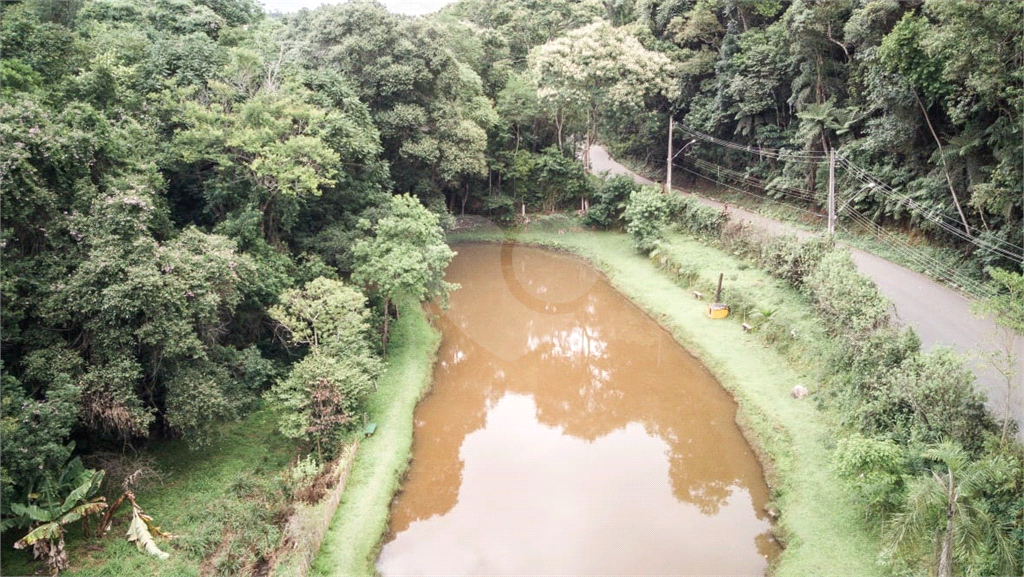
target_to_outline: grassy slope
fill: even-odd
[[[755,435],[758,442],[774,461],[776,483],[773,487],[782,513],[781,523],[787,534],[787,547],[776,570],[776,575],[876,575],[883,569],[875,563],[878,540],[865,529],[859,511],[831,466],[830,446],[834,441],[824,415],[816,409],[811,399],[793,400],[788,393],[795,384],[802,384],[814,391],[817,385],[774,350],[765,347],[756,336],[743,333],[736,319],[715,322],[706,317],[706,302],[693,299],[691,292],[674,284],[634,250],[627,235],[604,233],[557,234],[533,232],[518,235],[518,241],[558,246],[576,252],[598,266],[621,291],[670,331],[681,344],[700,358],[736,398],[745,414],[738,417]],[[726,272],[726,286],[734,290],[755,292],[784,314],[795,314],[781,302],[801,298],[760,271],[749,270],[731,256],[682,237],[674,237],[669,248],[675,255],[703,262],[701,285],[717,281],[717,272]],[[487,239],[488,234],[468,234],[464,239]]]
[[[371,421],[379,424],[376,433],[361,443],[340,504],[312,570],[313,575],[372,575],[380,539],[387,529],[389,505],[411,458],[413,414],[416,404],[431,382],[433,360],[439,341],[439,335],[430,325],[416,302],[408,300],[398,303],[404,315],[393,325],[386,372],[379,384],[379,391],[370,398],[368,409]]]
[[[262,410],[241,421],[224,425],[209,446],[192,451],[182,442],[156,443],[149,452],[166,478],[154,488],[136,491],[138,502],[163,529],[180,536],[171,541],[158,540],[159,546],[172,555],[165,562],[143,554],[123,538],[130,509],[122,508],[117,515],[114,528],[102,541],[84,539],[79,523],[69,526],[67,547],[72,566],[66,575],[199,575],[201,570],[196,551],[211,540],[215,547],[226,534],[251,527],[249,514],[264,503],[245,499],[250,487],[259,482],[272,483],[295,455],[294,443],[276,432],[276,417],[271,410]],[[388,506],[411,455],[412,415],[416,402],[429,385],[433,358],[439,339],[415,301],[399,303],[405,313],[394,325],[387,372],[379,385],[379,393],[371,396],[368,409],[372,420],[380,424],[375,436],[362,442],[345,493],[313,571],[322,574],[372,574],[376,548],[387,527]],[[13,530],[4,536],[1,575],[32,575],[41,568],[28,551],[14,551],[10,544],[23,533]]]
[[[205,538],[220,540],[225,530],[209,509],[234,510],[244,519],[244,510],[253,505],[241,499],[235,489],[264,476],[273,477],[286,467],[294,454],[294,443],[275,433],[276,420],[270,411],[262,410],[242,421],[223,425],[209,446],[193,451],[180,441],[155,444],[149,452],[160,471],[167,475],[162,482],[150,489],[136,491],[138,504],[165,530],[180,536],[170,541],[158,539],[158,545],[172,556],[165,561],[141,553],[124,538],[131,507],[126,503],[116,515],[113,529],[101,540],[85,540],[79,523],[68,526],[67,550],[72,566],[64,575],[153,575],[184,576],[200,574],[199,560],[187,550]],[[11,550],[5,536],[2,575],[30,575],[41,569],[41,564],[30,561],[30,552]]]

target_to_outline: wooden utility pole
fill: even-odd
[[[830,150],[829,167],[829,178],[828,201],[828,217],[827,230],[829,235],[834,235],[834,231],[836,218],[835,187],[835,149]]]
[[[674,158],[673,151],[673,135],[674,119],[670,110],[669,117],[668,144],[667,165],[666,183],[665,187],[666,191],[672,191],[672,166]]]

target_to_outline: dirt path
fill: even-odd
[[[1005,349],[1003,333],[995,323],[988,319],[975,316],[971,310],[972,302],[960,294],[918,273],[861,250],[849,248],[860,272],[874,281],[882,294],[891,301],[895,318],[903,325],[912,327],[921,339],[924,351],[939,346],[949,347],[966,357],[977,378],[976,386],[988,395],[988,408],[999,418],[1004,414],[1007,393],[1005,380],[993,371],[984,357]],[[812,233],[731,205],[729,210],[733,220],[746,221],[759,228],[778,234],[793,234],[806,238]],[[612,159],[603,147],[594,146],[591,151],[591,166],[594,173],[606,172],[610,175],[626,175],[643,184],[660,184],[636,174]],[[1011,413],[1018,424],[1024,423],[1024,405],[1021,382],[1024,377],[1024,339],[1017,334],[1011,345],[1017,356],[1016,388],[1010,398]],[[722,207],[722,203],[697,195],[692,195],[706,204]],[[1024,439],[1024,434],[1018,433],[1019,438]]]

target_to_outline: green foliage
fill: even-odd
[[[856,433],[839,440],[834,459],[839,474],[852,485],[864,501],[869,513],[876,510],[882,514],[895,509],[901,502],[904,481],[903,474],[906,466],[901,448],[890,439],[879,440]]]
[[[353,275],[353,281],[371,288],[387,300],[392,300],[398,293],[407,294],[421,301],[433,298],[446,300],[448,292],[458,287],[443,280],[444,270],[455,255],[444,241],[443,233],[438,223],[438,217],[422,206],[417,199],[407,194],[392,197],[386,213],[372,226],[373,238],[360,240],[352,250],[356,263]],[[363,222],[367,229],[371,226],[369,222]]]
[[[951,440],[975,454],[983,448],[985,431],[994,432],[995,426],[984,407],[984,395],[974,390],[974,375],[961,359],[949,350],[940,349],[926,354],[912,356],[906,360],[887,378],[886,389],[880,391],[872,404],[878,425],[877,433],[883,433],[886,426],[890,435],[906,442],[915,441],[933,443]]]
[[[1020,459],[1001,455],[992,455],[973,461],[968,453],[954,443],[944,442],[929,447],[923,455],[929,465],[926,470],[908,481],[907,497],[901,511],[893,517],[890,525],[887,554],[913,572],[937,567],[939,576],[1019,573],[1021,568],[1019,545],[1009,538],[1010,525],[1003,519],[992,515],[992,505],[999,497],[1007,498],[1019,489],[1021,472]]]
[[[992,317],[1000,325],[1020,334],[1024,334],[1024,308],[1021,304],[1024,300],[1024,274],[998,268],[989,268],[988,272],[992,279],[990,285],[993,296],[979,302],[976,306],[977,310]]]
[[[336,71],[353,83],[356,93],[368,106],[380,134],[384,157],[389,163],[397,191],[412,191],[425,183],[437,190],[461,185],[486,175],[487,129],[497,122],[490,100],[484,97],[481,78],[474,69],[459,60],[450,46],[458,42],[450,38],[451,32],[427,19],[403,19],[387,12],[384,6],[376,2],[358,1],[296,15],[285,31],[286,39],[297,41],[304,55],[301,65],[310,69],[327,69]]]
[[[36,373],[38,377],[48,377],[52,368],[56,374],[44,399],[37,400],[28,395],[22,384],[5,370],[0,380],[0,443],[3,457],[0,479],[3,503],[8,503],[30,492],[30,488],[53,473],[70,458],[73,445],[68,445],[66,441],[77,419],[80,390],[66,374],[62,375],[60,365],[51,366],[40,365]],[[41,362],[70,362],[61,358],[62,354],[75,358],[66,351],[56,350],[35,356]]]
[[[311,441],[316,446],[318,454],[327,453],[330,458],[340,445],[340,434],[355,423],[367,395],[376,388],[375,382],[382,369],[380,361],[373,352],[369,339],[369,312],[366,307],[366,297],[357,290],[338,281],[321,277],[310,282],[301,289],[287,291],[281,295],[281,304],[270,309],[269,314],[284,332],[283,338],[293,345],[308,347],[309,353],[291,369],[288,377],[277,382],[267,394],[280,408],[280,430],[286,437]]]
[[[823,235],[819,235],[803,243],[793,236],[782,236],[773,238],[769,243],[762,248],[761,261],[765,269],[774,276],[781,279],[798,288],[802,286],[806,277],[816,270],[822,259],[834,249],[834,242],[832,238]]]
[[[869,279],[857,273],[849,254],[843,251],[836,250],[822,257],[817,268],[809,275],[804,278],[804,287],[829,330],[834,335],[844,335],[848,338],[852,339],[884,326],[889,322],[888,303]]]
[[[514,164],[509,172],[514,184],[512,188],[517,196],[530,207],[549,212],[570,206],[582,196],[588,196],[590,192],[590,185],[581,164],[555,147],[549,147],[536,154],[521,149],[514,157]]]
[[[1022,64],[1020,7],[1006,2],[763,2],[463,0],[436,17],[412,19],[392,15],[378,2],[358,1],[265,21],[255,0],[31,0],[0,3],[0,177],[3,181],[0,287],[4,365],[0,377],[0,503],[12,503],[58,473],[70,456],[72,436],[91,450],[129,443],[144,451],[153,436],[182,436],[194,445],[215,442],[225,423],[252,411],[271,382],[278,402],[306,420],[290,424],[293,434],[330,445],[345,422],[357,416],[378,368],[362,295],[318,283],[350,273],[382,305],[385,335],[394,297],[404,291],[421,300],[447,294],[442,272],[451,257],[438,228],[443,207],[459,205],[511,220],[521,204],[545,211],[591,203],[587,223],[612,228],[629,202],[628,224],[642,250],[652,249],[668,223],[705,238],[717,238],[808,293],[833,333],[845,335],[841,371],[822,395],[844,411],[844,426],[896,442],[913,468],[915,443],[953,437],[976,456],[987,452],[984,422],[954,360],[918,356],[916,339],[885,329],[885,305],[822,242],[800,245],[736,233],[718,212],[613,181],[595,189],[574,157],[579,144],[601,136],[647,159],[664,157],[665,113],[718,137],[768,149],[835,149],[889,183],[897,195],[861,190],[847,204],[878,222],[896,223],[941,240],[943,233],[920,215],[954,216],[948,190],[954,187],[980,240],[1003,247],[1024,245],[1020,124]],[[286,506],[277,486],[247,481],[247,507],[223,504],[230,512],[184,547],[211,572],[250,574],[275,545],[275,520]],[[686,154],[770,183],[768,195],[820,200],[823,169],[797,153],[763,157],[701,144]],[[1019,330],[1019,274],[992,271],[999,289],[984,310]],[[1000,572],[992,554],[959,557],[965,572]],[[782,315],[771,315],[762,333],[789,343],[791,330]],[[1019,263],[979,249],[970,261],[1014,271]],[[991,499],[991,511],[1019,529],[1019,508]],[[330,321],[307,316],[317,302],[334,311]],[[691,282],[692,270],[665,263],[680,283]],[[271,327],[300,354],[300,362],[271,337]],[[391,199],[391,192],[415,192],[432,213],[407,196]],[[926,118],[944,144],[936,151]],[[738,294],[736,302],[757,306],[754,298]]]
[[[203,498],[196,501],[197,507],[181,513],[182,523],[192,527],[191,531],[180,535],[175,541],[175,548],[192,558],[194,563],[200,562],[209,566],[211,574],[226,576],[253,573],[258,565],[275,551],[281,539],[283,520],[287,518],[289,506],[281,477],[263,472],[251,462],[232,462],[236,468],[232,477],[221,477],[221,483],[214,489],[203,487]],[[185,495],[191,502],[193,497]]]
[[[626,231],[632,237],[635,248],[641,253],[648,254],[657,247],[658,242],[663,236],[669,222],[675,195],[670,195],[662,192],[655,187],[645,186],[631,193],[622,218],[626,223]]]
[[[602,19],[572,31],[531,50],[529,58],[530,71],[538,86],[537,96],[557,117],[569,111],[584,120],[584,163],[589,161],[589,150],[596,137],[599,120],[618,115],[633,114],[643,109],[645,102],[657,99],[673,90],[668,80],[672,71],[672,63],[663,53],[649,50],[625,27],[617,28]]]
[[[671,195],[670,220],[680,229],[688,232],[698,237],[716,241],[720,236],[728,220],[727,212],[708,206],[692,197],[688,196]]]
[[[631,195],[639,189],[639,185],[635,184],[629,176],[620,175],[603,181],[592,194],[590,207],[583,219],[584,225],[602,229],[608,229],[617,226],[619,220]]]
[[[65,526],[79,520],[87,523],[87,518],[100,512],[107,506],[103,497],[94,497],[102,483],[104,472],[85,468],[77,457],[60,467],[58,473],[44,476],[42,480],[25,499],[4,503],[5,518],[0,526],[5,530],[15,527],[30,527],[30,531],[13,545],[18,550],[31,545],[35,559],[41,558],[54,575],[70,566],[64,546]]]

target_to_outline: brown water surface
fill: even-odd
[[[434,574],[648,574],[761,575],[779,548],[769,537],[770,525],[763,512],[768,493],[758,461],[735,424],[735,404],[697,360],[583,262],[561,253],[509,244],[463,244],[448,270],[447,280],[462,284],[438,319],[443,338],[434,375],[434,388],[415,411],[414,456],[406,481],[391,507],[390,537],[376,565],[383,575]]]

